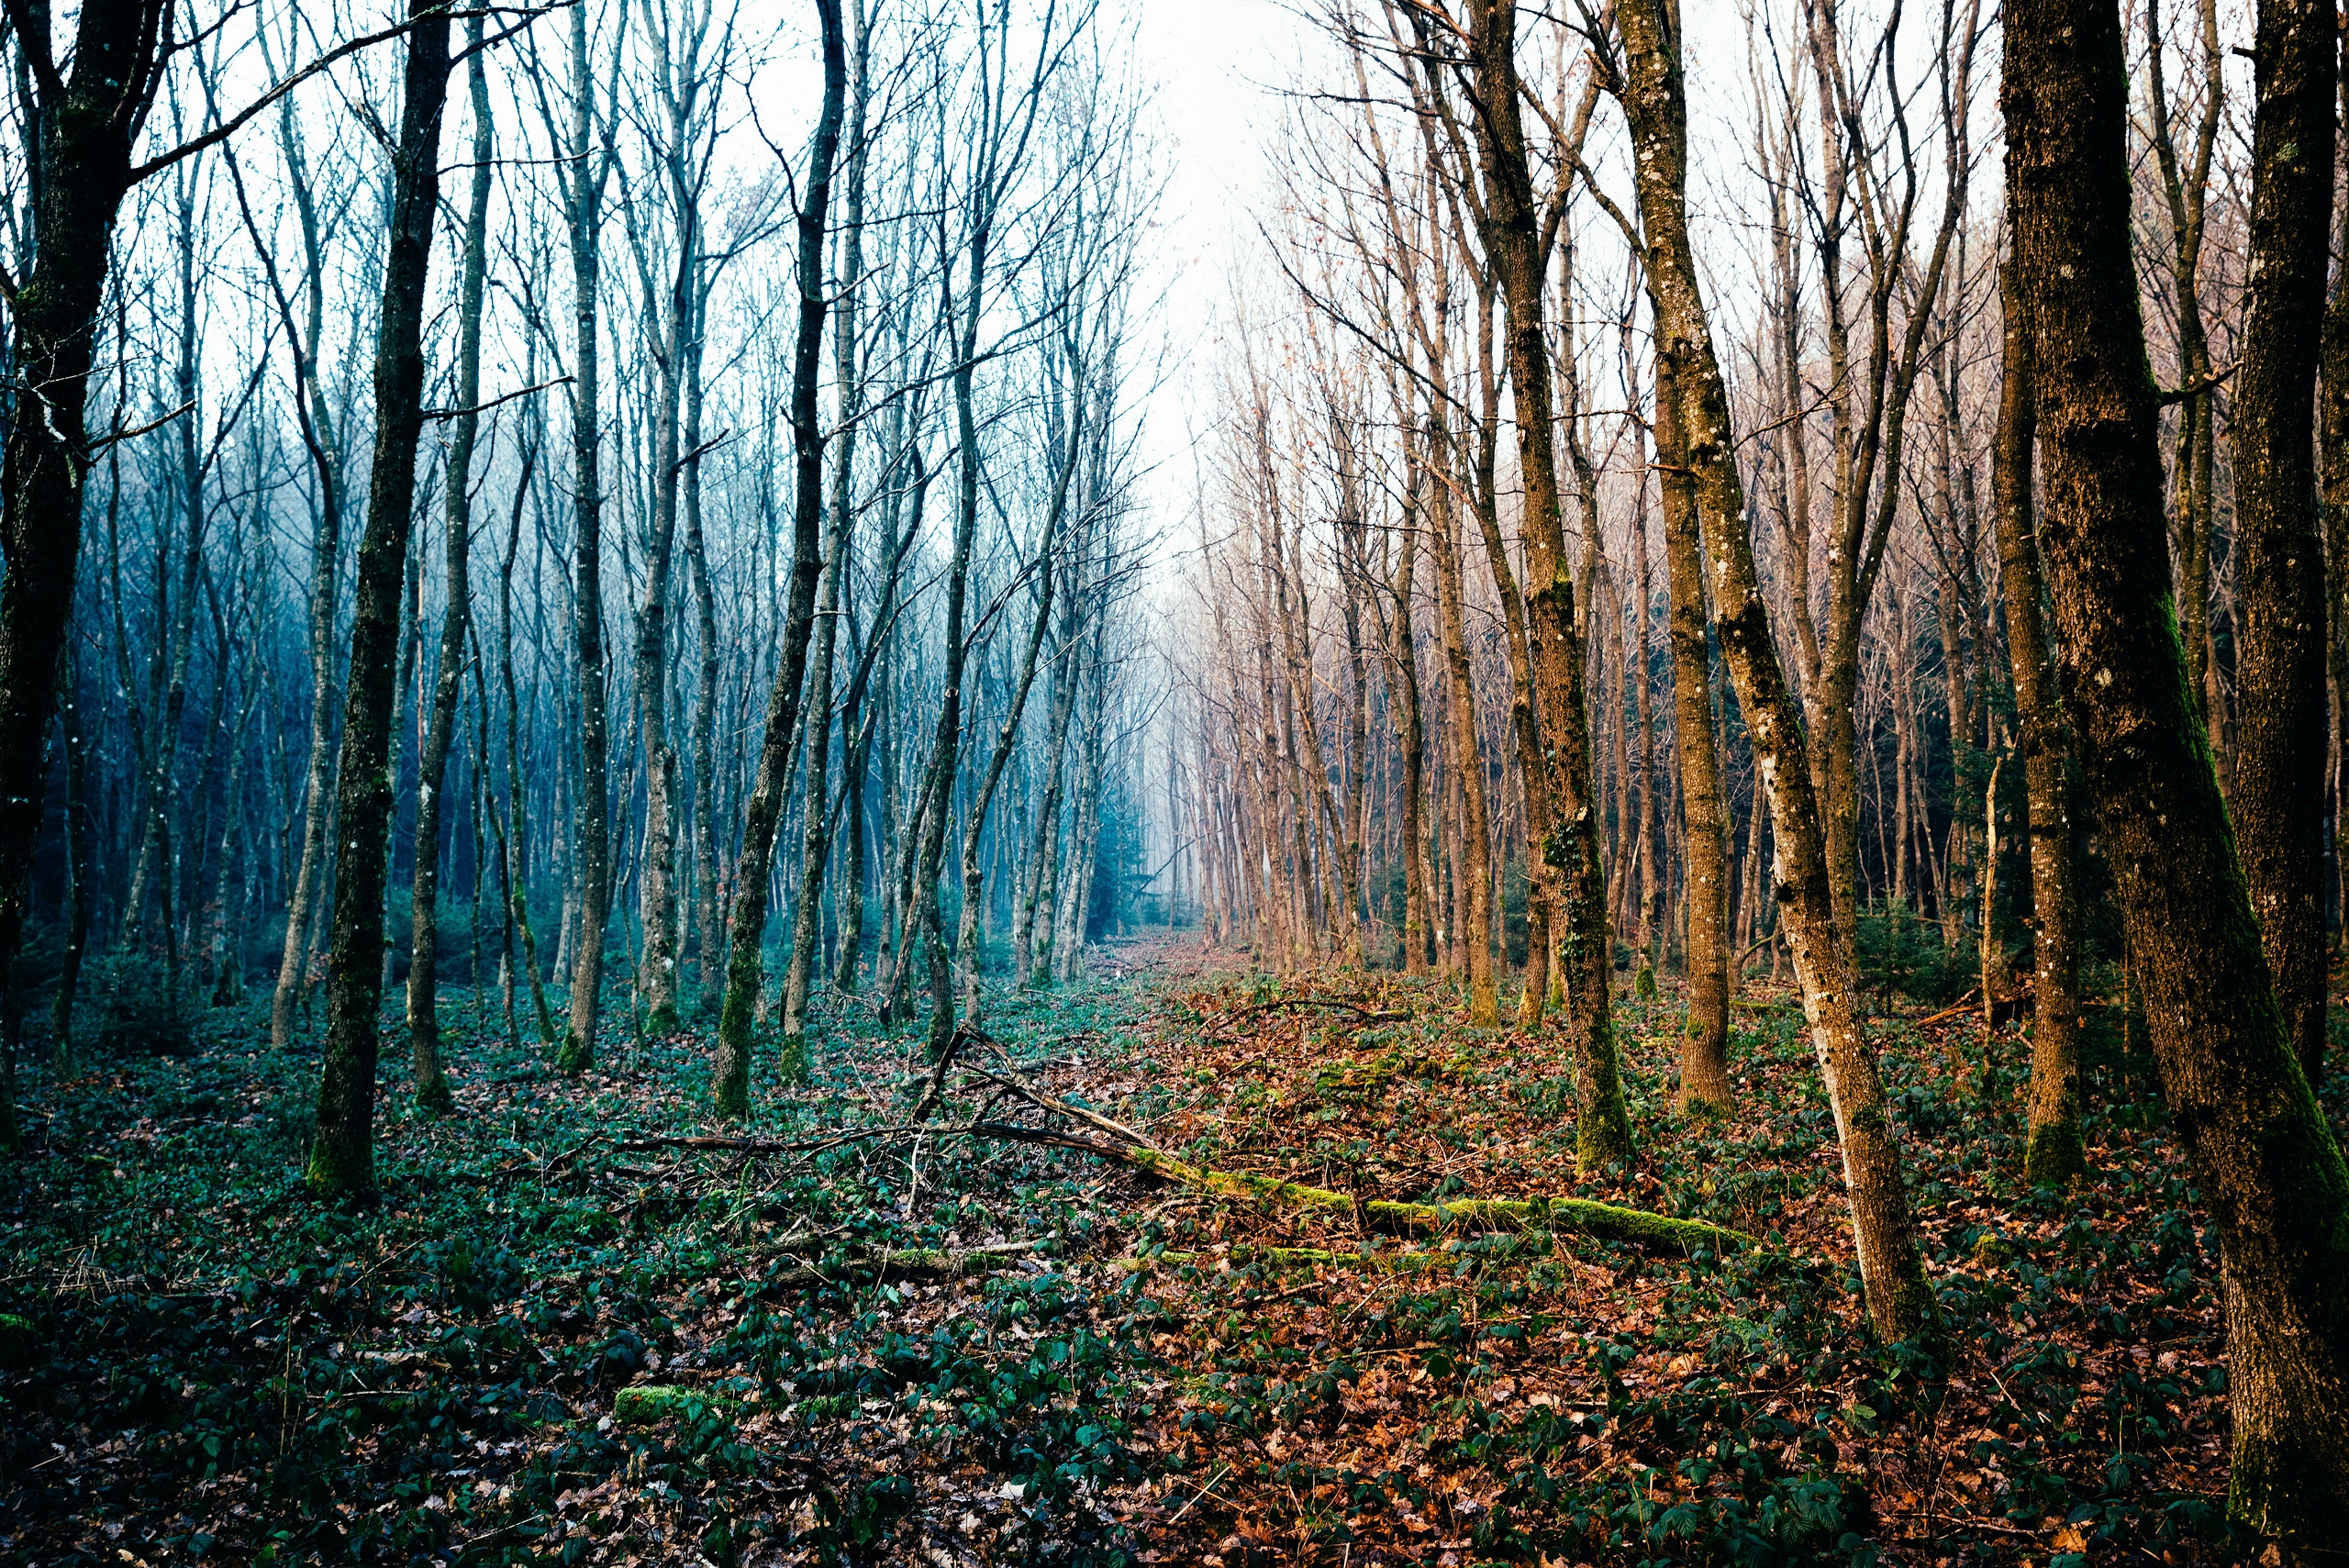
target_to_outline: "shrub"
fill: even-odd
[[[1894,992],[1928,1006],[1946,1006],[1978,981],[1978,956],[1967,944],[1953,949],[1944,943],[1939,928],[1926,921],[1905,905],[1877,905],[1858,917],[1856,934],[1857,959],[1863,987],[1884,997]]]
[[[162,960],[150,953],[126,952],[107,955],[89,962],[83,973],[82,1005],[77,1011],[74,1032],[77,1049],[116,1055],[193,1055],[196,1047],[194,1008],[184,995],[175,995],[170,972]]]

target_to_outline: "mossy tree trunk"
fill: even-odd
[[[1656,312],[1656,357],[1670,369],[1704,544],[1712,575],[1719,635],[1769,797],[1777,846],[1778,901],[1840,1138],[1859,1264],[1872,1325],[1887,1340],[1937,1332],[1939,1317],[1911,1218],[1899,1148],[1874,1056],[1861,1033],[1847,946],[1838,927],[1822,825],[1797,704],[1787,684],[1753,563],[1725,387],[1699,289],[1686,217],[1687,110],[1675,12],[1668,0],[1627,0],[1619,12],[1626,59],[1614,83],[1631,131],[1648,288]]]
[[[2317,494],[2314,398],[2324,315],[2334,176],[2336,43],[2333,12],[2299,0],[2268,0],[2258,8],[2248,305],[2232,423],[2239,552],[2238,733],[2232,806],[2246,875],[2289,1041],[2311,1084],[2321,1083],[2326,1025],[2324,787],[2328,749],[2325,566]]]
[[[2145,1012],[2169,1109],[2220,1236],[2232,1421],[2232,1506],[2240,1516],[2313,1549],[2349,1538],[2349,1171],[2290,1046],[2179,638],[2165,539],[2157,413],[2134,274],[2125,264],[2131,240],[2126,32],[2115,0],[2018,0],[2008,6],[2004,94],[2016,261],[2034,339],[2044,504],[2040,532],[2074,726],[2145,999]],[[2278,32],[2331,19],[2274,16],[2262,7],[2261,73],[2277,71],[2293,44]]]
[[[376,420],[367,520],[359,553],[342,744],[336,784],[341,851],[335,890],[334,933],[328,965],[328,1019],[317,1108],[317,1131],[306,1172],[311,1189],[324,1198],[364,1195],[374,1187],[372,1129],[384,965],[384,893],[394,796],[389,763],[404,571],[411,531],[424,368],[421,332],[439,186],[438,159],[450,61],[449,11],[427,0],[412,0],[374,370]]]

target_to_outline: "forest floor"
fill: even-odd
[[[1831,1118],[1790,999],[1750,987],[1735,1018],[1736,1114],[1692,1121],[1671,1112],[1675,998],[1618,1000],[1638,1165],[1604,1181],[1574,1176],[1571,1069],[1560,1038],[1469,1029],[1450,989],[1394,975],[1333,973],[1275,981],[1179,941],[1095,949],[1093,979],[1061,995],[990,997],[989,1039],[966,1041],[935,1119],[910,1128],[924,1075],[913,1038],[844,1003],[821,1040],[811,1086],[759,1082],[752,1150],[656,1141],[709,1135],[705,1035],[630,1041],[623,1006],[598,1066],[573,1082],[450,1002],[455,1116],[421,1115],[387,1029],[375,1207],[322,1210],[300,1185],[317,1056],[270,1049],[259,1009],[207,1016],[194,1055],[110,1059],[74,1076],[23,1075],[29,1151],[0,1167],[0,1561],[35,1564],[215,1562],[1314,1563],[2202,1562],[2244,1555],[2223,1524],[2226,1410],[2212,1239],[2166,1129],[2138,1029],[2100,1009],[2089,1030],[2091,1179],[2060,1197],[2020,1181],[2022,1042],[2002,1036],[1983,1073],[1978,1019],[1876,1022],[1951,1351],[1872,1344],[1861,1317]],[[1536,1221],[1399,1239],[1365,1230],[1364,1203],[1584,1196],[1738,1228],[1762,1246],[1647,1251]],[[1205,1191],[1064,1146],[1110,1119],[1192,1166],[1288,1179],[1348,1195],[1351,1209]]]

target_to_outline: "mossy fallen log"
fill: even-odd
[[[1110,1260],[1110,1267],[1132,1273],[1163,1264],[1210,1266],[1227,1259],[1235,1265],[1263,1265],[1285,1269],[1325,1267],[1398,1273],[1456,1265],[1464,1254],[1430,1251],[1344,1251],[1310,1248],[1235,1246],[1227,1253],[1170,1251]]]
[[[1468,1199],[1432,1205],[1375,1199],[1359,1203],[1350,1195],[1251,1173],[1217,1171],[1189,1164],[1149,1144],[1134,1130],[1097,1112],[1049,1095],[1014,1075],[968,1068],[974,1076],[1018,1094],[1043,1110],[1073,1118],[1108,1137],[1097,1138],[1018,1124],[975,1120],[961,1129],[964,1133],[1092,1153],[1206,1192],[1241,1199],[1357,1215],[1365,1226],[1399,1232],[1441,1232],[1453,1229],[1572,1231],[1681,1256],[1703,1249],[1719,1252],[1759,1246],[1753,1236],[1709,1222],[1676,1218],[1589,1200],[1569,1198]]]
[[[1700,1249],[1722,1251],[1756,1246],[1755,1237],[1702,1220],[1680,1219],[1589,1200],[1565,1199],[1466,1199],[1434,1205],[1373,1199],[1359,1204],[1363,1222],[1381,1230],[1438,1233],[1453,1229],[1569,1230],[1605,1240],[1683,1254]],[[1357,1201],[1349,1195],[1255,1173],[1216,1171],[1190,1165],[1152,1148],[1134,1146],[1119,1156],[1135,1166],[1207,1192],[1287,1206],[1354,1215]]]

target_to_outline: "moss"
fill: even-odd
[[[663,1001],[654,1006],[646,1016],[644,1027],[647,1035],[657,1038],[675,1034],[681,1030],[681,1020],[674,1001]]]
[[[2087,1169],[2085,1146],[2077,1120],[2068,1119],[2032,1129],[2025,1163],[2026,1180],[2036,1185],[2059,1191],[2069,1187]]]
[[[695,1418],[701,1410],[714,1410],[730,1417],[741,1408],[741,1401],[677,1385],[640,1385],[620,1390],[614,1400],[613,1418],[620,1426],[648,1427],[672,1417]]]
[[[554,1065],[559,1073],[576,1077],[593,1065],[594,1054],[581,1032],[575,1028],[566,1032],[563,1042],[557,1054]]]
[[[17,1314],[0,1313],[0,1366],[19,1367],[29,1363],[38,1340],[37,1329],[29,1319]]]
[[[1487,1229],[1562,1229],[1660,1250],[1685,1252],[1703,1248],[1718,1251],[1754,1246],[1754,1237],[1702,1220],[1686,1220],[1583,1199],[1465,1199],[1436,1206],[1376,1199],[1360,1206],[1364,1219],[1384,1229],[1440,1232],[1457,1225],[1482,1225]],[[1131,1162],[1174,1180],[1211,1192],[1297,1207],[1353,1212],[1356,1200],[1341,1193],[1253,1173],[1214,1171],[1190,1166],[1153,1150],[1132,1150]]]
[[[306,1174],[306,1183],[313,1195],[323,1200],[363,1199],[373,1191],[373,1177],[371,1146],[362,1140],[356,1143],[333,1137],[322,1124],[317,1137],[312,1142]]]
[[[785,1034],[781,1039],[777,1066],[777,1078],[780,1083],[792,1086],[804,1086],[810,1082],[812,1066],[807,1036],[803,1031]]]

